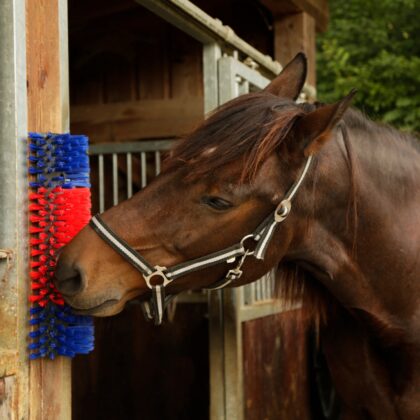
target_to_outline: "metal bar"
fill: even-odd
[[[219,290],[208,293],[209,331],[210,384],[210,420],[227,420],[226,415],[226,386],[225,382],[226,372],[225,364],[224,321],[224,304],[223,291]],[[204,94],[204,112],[207,114],[219,105],[218,87],[218,61],[221,55],[220,47],[215,43],[203,45],[203,72]]]
[[[222,60],[229,61],[229,65],[232,67],[232,71],[236,77],[237,74],[243,79],[249,82],[253,85],[260,89],[263,89],[269,84],[270,80],[262,75],[257,71],[249,67],[237,60],[232,57],[223,57]]]
[[[286,305],[280,300],[270,300],[268,301],[264,301],[260,303],[256,303],[253,305],[244,307],[240,312],[239,317],[241,322],[245,322],[256,319],[280,313],[291,310],[299,309],[302,305],[300,301],[290,305]]]
[[[150,152],[158,150],[169,150],[172,146],[174,144],[174,140],[165,139],[163,140],[141,141],[135,142],[113,143],[91,144],[89,151],[90,155],[105,154],[110,154],[115,152],[120,153],[129,153]]]
[[[248,286],[250,290],[249,291],[249,305],[253,305],[255,301],[255,282],[254,282],[249,285]]]
[[[0,318],[2,324],[0,330],[0,376],[14,375],[13,409],[5,418],[29,419],[29,386],[27,344],[28,322],[28,226],[27,211],[28,207],[27,144],[27,113],[26,30],[25,0],[1,0],[0,5],[0,153],[0,206],[1,210],[0,227],[0,248],[10,250],[10,258],[0,259],[0,278],[5,280],[1,282],[0,305]]]
[[[127,173],[127,198],[131,198],[133,194],[132,174],[132,155],[131,153],[127,153],[126,155]]]
[[[99,211],[100,213],[104,212],[105,208],[105,197],[104,176],[104,158],[103,154],[99,154],[98,159],[99,184]]]
[[[268,280],[267,275],[264,275],[262,282],[262,298],[263,300],[267,300],[268,298],[268,291],[267,284]]]
[[[226,372],[225,362],[224,321],[225,317],[224,308],[224,292],[220,290],[208,292],[209,329],[209,346],[210,368],[210,420],[227,420],[225,406],[226,408],[226,386],[225,382]]]
[[[112,175],[113,195],[113,204],[114,206],[118,204],[118,154],[113,152],[112,157]]]
[[[273,75],[278,74],[281,70],[282,66],[267,55],[265,55],[240,38],[235,33],[229,26],[223,25],[221,21],[213,18],[207,14],[188,0],[135,0],[139,3],[180,29],[204,44],[208,44],[216,42],[228,48],[240,51],[245,57],[249,57]]]
[[[258,303],[261,299],[261,295],[260,290],[261,292],[260,284],[260,280],[259,280],[255,282],[256,294],[256,300]]]
[[[218,60],[219,87],[219,100],[220,104],[227,102],[233,98],[237,97],[237,87],[235,79],[235,75],[232,64],[234,60],[227,57],[223,57]]]
[[[155,175],[158,176],[161,170],[161,155],[159,150],[158,150],[154,152],[155,158]]]
[[[215,43],[203,45],[203,75],[204,97],[204,113],[207,114],[215,109],[219,105],[218,84],[218,61],[221,56],[221,50],[219,45]]]
[[[237,80],[238,87],[238,91],[239,95],[241,95],[249,93],[249,83],[247,80],[240,78],[240,76],[238,76],[239,78],[239,80]]]
[[[141,163],[141,188],[144,188],[147,184],[147,169],[146,154],[145,152],[141,152],[140,155]]]

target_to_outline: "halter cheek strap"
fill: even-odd
[[[209,287],[210,290],[220,289],[239,279],[243,275],[242,267],[247,257],[252,256],[259,260],[263,260],[267,249],[277,226],[287,218],[292,208],[292,200],[305,178],[311,164],[312,156],[309,156],[302,172],[298,179],[289,190],[283,200],[279,203],[274,212],[267,216],[254,232],[243,237],[240,242],[227,248],[171,267],[153,266],[141,255],[115,233],[109,227],[102,219],[99,214],[93,216],[89,223],[99,236],[141,273],[148,287],[152,292],[152,297],[150,301],[142,303],[143,311],[147,320],[154,320],[156,325],[161,325],[163,318],[163,314],[168,303],[175,295],[165,295],[165,287],[179,277],[222,263],[232,267],[223,278]],[[253,246],[249,247],[245,244],[254,241]]]

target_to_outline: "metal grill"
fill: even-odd
[[[272,271],[270,271],[257,281],[245,286],[244,287],[244,293],[243,306],[250,306],[255,303],[259,303],[273,300],[275,293],[275,273]]]
[[[93,195],[98,197],[98,202],[92,205],[102,212],[111,205],[117,205],[119,202],[129,198],[136,192],[147,185],[152,178],[160,173],[161,168],[162,154],[171,147],[173,140],[168,139],[160,140],[120,143],[95,144],[90,147],[91,163],[92,171],[94,175],[92,181]],[[106,195],[112,193],[112,198]]]

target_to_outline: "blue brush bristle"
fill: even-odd
[[[30,174],[35,175],[37,179],[29,183],[32,188],[45,187],[52,188],[58,185],[66,188],[79,187],[90,188],[89,174],[88,139],[86,136],[65,134],[54,134],[50,133],[43,135],[36,133],[29,133],[31,155],[29,159],[31,165],[29,169]]]
[[[71,308],[67,306],[60,306],[50,303],[41,309],[41,307],[31,308],[32,319],[30,320],[30,324],[38,327],[28,335],[34,341],[28,346],[30,353],[30,359],[36,359],[42,357],[46,357],[53,359],[58,355],[73,357],[77,354],[86,354],[93,350],[94,346],[94,339],[93,337],[94,329],[92,317],[80,316],[73,314]]]

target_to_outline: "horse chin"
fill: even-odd
[[[125,305],[125,301],[123,302],[119,301],[115,299],[111,299],[104,302],[99,305],[87,308],[81,308],[73,306],[72,307],[76,315],[86,315],[98,317],[106,317],[115,315],[119,313],[123,310]]]
[[[83,302],[77,301],[72,301],[68,299],[65,299],[67,303],[71,306],[75,314],[80,315],[86,315],[98,317],[107,317],[111,316],[116,315],[121,312],[124,308],[127,301],[133,298],[136,294],[132,293],[128,293],[120,299],[115,298],[111,298],[107,297],[99,301],[99,305],[97,299],[93,302],[86,301],[82,303]]]

